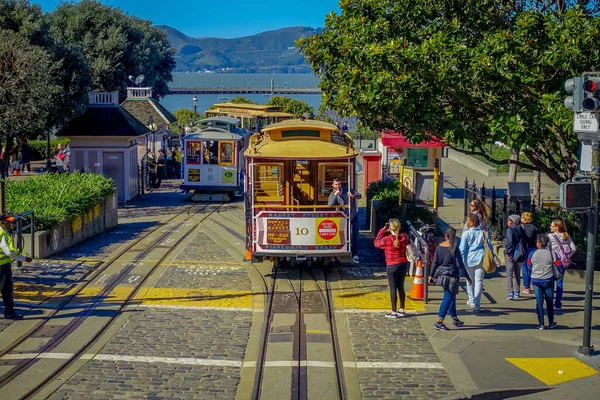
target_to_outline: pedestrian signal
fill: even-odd
[[[594,77],[588,76],[584,74],[583,79],[583,92],[582,109],[588,111],[593,111],[600,110],[600,77]]]
[[[583,91],[583,77],[574,77],[566,81],[564,86],[565,90],[570,96],[564,99],[564,103],[565,107],[574,111],[582,111]]]
[[[591,181],[577,181],[575,182],[563,182],[560,186],[560,207],[569,210],[589,210],[592,206],[592,185]]]

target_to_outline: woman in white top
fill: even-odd
[[[577,249],[575,245],[566,230],[565,222],[561,219],[556,219],[551,222],[550,229],[551,232],[548,234],[549,242],[548,248],[552,250],[560,258],[564,268],[568,267],[571,258],[573,254]],[[564,279],[556,281],[556,292],[554,302],[554,309],[558,311],[562,311],[562,305],[563,285]]]

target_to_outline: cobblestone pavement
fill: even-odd
[[[382,314],[363,313],[347,314],[347,319],[356,362],[414,362],[438,364],[440,361],[416,317],[410,317],[399,319],[385,319]],[[426,399],[439,398],[456,392],[454,387],[445,370],[436,368],[359,368],[358,373],[361,391],[364,399],[396,399],[403,397],[414,399]]]
[[[252,321],[251,283],[244,268],[204,232],[198,232],[163,272],[149,291],[141,306],[132,311],[129,319],[101,351],[102,360],[92,360],[55,392],[51,399],[119,399],[231,399],[235,397]],[[111,355],[132,358],[136,360],[106,360]],[[203,359],[213,365],[194,365],[195,360],[202,364]],[[145,360],[144,357],[158,357],[154,360]]]

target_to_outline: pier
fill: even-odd
[[[259,94],[280,95],[289,94],[293,95],[304,94],[321,94],[321,88],[274,88],[272,89],[268,87],[262,88],[255,88],[241,87],[239,88],[172,88],[168,91],[170,95],[195,94]]]

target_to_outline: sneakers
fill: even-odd
[[[557,311],[562,311],[562,307],[558,306],[554,306],[554,310]]]
[[[513,299],[517,300],[521,298],[520,297],[519,293],[515,293],[513,297]]]
[[[473,308],[474,308],[474,302],[470,300],[468,300],[466,304],[470,307]]]
[[[24,317],[22,315],[12,312],[14,313],[9,314],[5,314],[4,317],[6,319],[19,320],[23,320]]]
[[[354,256],[352,259],[352,262],[355,264],[359,264],[359,258],[358,256]]]
[[[457,319],[455,320],[453,320],[453,326],[458,327],[460,327],[464,326],[464,322],[461,321]]]
[[[513,293],[509,293],[507,299],[509,300],[513,300],[514,296],[514,295]]]
[[[540,329],[538,330],[545,330],[545,328],[543,324],[540,324],[538,328]]]
[[[398,318],[397,314],[395,312],[391,312],[387,314],[385,314],[386,319],[387,318],[392,318],[390,319]]]
[[[405,317],[406,315],[404,311],[398,311],[397,313],[396,311],[396,316],[400,318]]]
[[[441,331],[449,331],[449,329],[444,323],[437,322],[434,324],[434,328]]]
[[[522,291],[522,293],[527,294],[532,294],[532,291],[530,289],[526,288],[525,287]]]
[[[546,327],[549,329],[555,328],[555,327],[559,325],[555,322],[553,322],[551,323]]]

